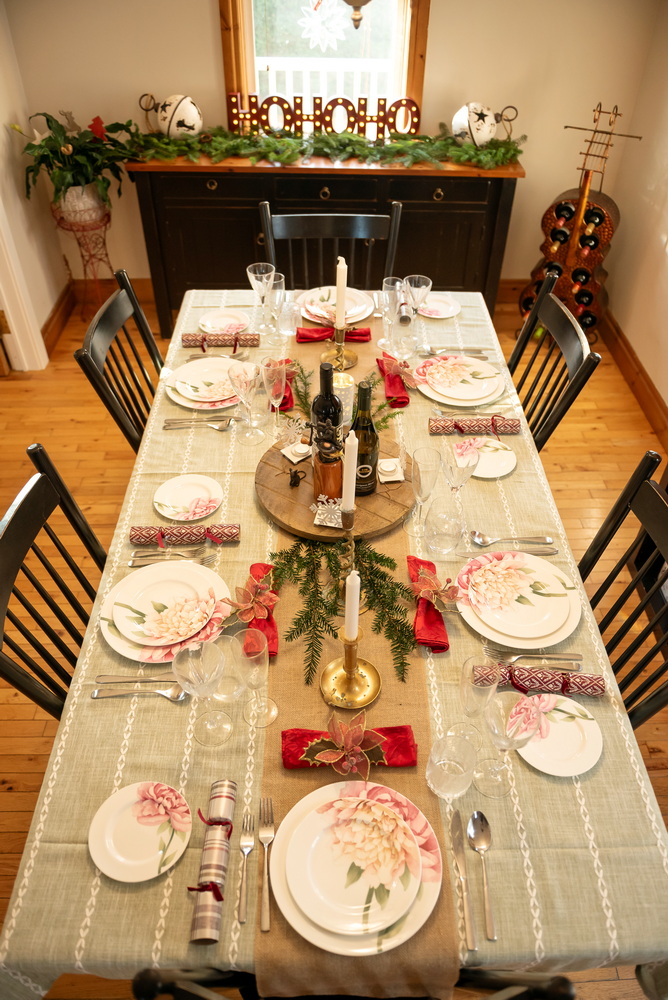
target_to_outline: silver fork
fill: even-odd
[[[219,431],[225,431],[229,429],[230,423],[233,419],[239,419],[231,417],[225,417],[218,421],[195,421],[189,422],[163,423],[163,430],[170,430],[177,429],[186,430],[191,428],[200,426],[210,428]]]
[[[163,557],[157,555],[146,555],[130,559],[128,562],[129,567],[134,568],[172,561],[170,557]],[[217,556],[215,551],[204,556],[196,555],[187,556],[188,561],[191,561],[200,565],[207,566],[214,562]]]
[[[247,908],[247,861],[249,853],[254,849],[254,818],[251,813],[246,813],[243,818],[242,829],[240,840],[240,850],[243,856],[242,871],[238,912],[238,920],[241,925],[246,922]]]
[[[519,660],[528,659],[538,659],[561,664],[563,665],[559,668],[563,670],[581,671],[582,654],[577,653],[563,654],[530,653],[516,654],[508,654],[507,652],[488,643],[483,643],[483,652],[488,656],[496,659],[506,665],[511,665]],[[573,663],[570,667],[565,666],[566,663]]]
[[[259,826],[259,841],[264,847],[264,855],[262,889],[261,918],[261,931],[266,932],[270,930],[270,910],[268,864],[268,847],[274,841],[274,833],[273,803],[271,798],[262,798],[260,803]]]
[[[203,554],[205,547],[203,543],[198,545],[175,548],[154,549],[148,548],[136,549],[131,552],[131,558],[140,558],[146,556],[158,555],[164,558],[180,557],[188,559],[198,555]]]

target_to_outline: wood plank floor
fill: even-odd
[[[34,471],[24,451],[35,440],[44,444],[105,546],[110,541],[135,457],[73,360],[72,353],[82,343],[87,323],[76,310],[54,350],[49,366],[42,372],[14,373],[0,380],[0,509],[3,513]],[[595,345],[604,358],[583,395],[542,453],[543,463],[576,557],[580,556],[643,452],[650,448],[664,454],[643,413],[604,346]],[[55,722],[0,681],[0,922],[4,916],[56,729]],[[668,815],[668,709],[638,730],[637,737],[665,819]],[[642,1000],[631,967],[590,971],[572,975],[582,1000]],[[129,983],[66,975],[48,993],[48,1000],[116,1000],[131,997]],[[498,305],[494,321],[508,356],[519,321],[515,304]],[[157,326],[153,303],[143,303],[154,330]]]

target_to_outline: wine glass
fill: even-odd
[[[404,287],[407,300],[412,307],[414,316],[419,316],[418,310],[431,290],[432,284],[432,280],[425,275],[413,274],[404,278]],[[418,328],[418,341],[422,349],[429,350],[428,345],[424,344],[424,321],[419,317],[417,324]]]
[[[474,473],[479,461],[479,450],[468,443],[465,439],[444,443],[442,457],[443,469],[445,477],[453,494],[457,495],[461,489]]]
[[[272,318],[272,327],[270,331],[263,339],[263,343],[272,347],[279,347],[283,345],[286,339],[285,335],[280,328],[279,319],[285,300],[286,291],[285,286],[285,276],[278,272],[274,272],[272,283],[267,296],[270,314]]]
[[[438,740],[432,745],[426,767],[425,775],[427,784],[436,795],[449,801],[462,795],[469,789],[472,780],[476,758],[475,748],[465,739],[448,734],[445,738]]]
[[[249,444],[257,444],[265,438],[262,430],[252,425],[252,400],[261,381],[261,371],[259,365],[246,362],[238,362],[231,365],[228,372],[228,376],[235,391],[246,411],[245,429],[239,433],[240,439]]]
[[[481,654],[474,654],[465,660],[461,671],[459,691],[462,710],[468,720],[481,716],[485,708],[496,692],[500,677],[500,666],[496,660]],[[452,724],[448,729],[447,735],[457,736],[468,740],[477,751],[481,745],[481,732],[471,721]]]
[[[510,768],[506,759],[508,750],[518,749],[527,744],[536,734],[540,725],[541,713],[534,698],[520,695],[516,692],[509,691],[501,693],[497,691],[484,708],[483,716],[487,733],[496,747],[503,752],[503,756],[480,760],[474,771],[474,783],[479,792],[489,797],[501,798],[510,792]]]
[[[427,512],[424,522],[424,539],[430,552],[443,560],[457,549],[462,537],[464,527],[461,521],[452,510],[452,500],[450,496],[439,496],[434,498]]]
[[[268,727],[277,717],[278,709],[276,704],[272,699],[260,697],[259,691],[265,684],[268,678],[269,656],[266,636],[258,629],[249,628],[239,634],[240,646],[239,663],[246,687],[255,694],[245,706],[243,716],[247,724],[260,728]]]
[[[412,485],[415,498],[417,502],[417,509],[404,523],[404,529],[410,536],[420,538],[424,537],[424,525],[422,515],[423,505],[434,489],[441,466],[441,460],[439,452],[435,449],[430,447],[422,447],[415,450],[412,457]]]
[[[259,262],[248,266],[246,270],[251,286],[258,295],[260,300],[261,310],[261,318],[260,323],[255,325],[255,331],[260,334],[269,334],[271,329],[267,315],[267,301],[268,293],[272,285],[273,279],[275,272],[275,267],[269,263]]]
[[[232,733],[232,720],[228,714],[213,708],[213,698],[224,672],[228,653],[212,642],[199,642],[191,644],[177,653],[172,662],[172,670],[176,678],[186,692],[203,700],[205,704],[204,712],[198,716],[193,729],[194,738],[204,746],[217,746],[227,741]]]
[[[238,639],[232,635],[221,635],[216,641],[216,646],[222,651],[225,658],[224,669],[213,696],[214,700],[225,705],[231,705],[239,700],[240,696],[245,690],[245,684],[238,664],[240,652]]]
[[[398,317],[399,307],[403,298],[403,282],[401,278],[389,276],[383,279],[379,299],[380,309],[383,322],[383,337],[378,340],[378,347],[384,350],[391,350],[393,329]]]
[[[270,405],[274,412],[274,430],[278,430],[278,418],[279,408],[285,394],[286,382],[286,371],[287,365],[286,360],[280,360],[266,357],[261,360],[260,365],[263,381]]]

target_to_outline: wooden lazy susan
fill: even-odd
[[[314,525],[314,512],[309,508],[315,501],[313,490],[313,471],[310,457],[295,465],[282,455],[279,444],[275,444],[262,457],[257,467],[255,480],[256,492],[260,505],[274,522],[292,534],[317,541],[337,541],[344,537],[343,529]],[[366,497],[356,497],[354,539],[376,537],[386,533],[407,518],[415,502],[411,481],[411,458],[406,456],[405,481],[378,484],[376,492]],[[400,451],[393,441],[381,442],[380,459],[396,457]],[[289,487],[290,469],[296,469],[306,474],[297,487]]]

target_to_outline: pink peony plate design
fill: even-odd
[[[191,833],[192,822],[190,809],[185,799],[176,789],[160,782],[146,781],[129,785],[112,794],[98,809],[89,828],[88,846],[94,864],[107,876],[121,882],[134,883],[153,879],[174,865],[185,852]]]
[[[496,401],[505,393],[506,387],[502,375],[485,362],[462,355],[442,356],[444,357],[426,359],[416,366],[414,376],[418,390],[428,398],[445,405],[463,409],[480,407]],[[484,377],[479,383],[478,379],[469,386],[462,382],[459,388],[436,388],[436,379],[440,376],[448,382],[459,369],[460,362],[468,362],[473,366],[472,370],[481,373],[483,364],[494,372],[494,377]],[[479,395],[478,391],[484,383],[486,387],[485,395]],[[454,367],[449,369],[441,363],[446,362],[453,362]],[[431,371],[437,366],[441,366],[435,372]]]
[[[248,326],[250,321],[248,313],[239,310],[227,309],[215,309],[207,312],[202,315],[199,322],[199,328],[205,333],[210,334],[227,333],[236,334],[245,330]]]
[[[535,737],[517,752],[525,761],[541,772],[558,777],[569,777],[584,773],[592,768],[600,758],[603,744],[601,729],[588,709],[572,699],[559,695],[547,693],[533,696],[531,700],[538,706],[542,714],[541,725]]]
[[[443,355],[437,359],[435,364],[429,366],[425,375],[427,383],[432,389],[448,398],[456,400],[480,400],[490,394],[496,387],[500,380],[499,371],[487,362],[462,355]]]
[[[479,436],[477,437],[462,437],[454,442],[453,447],[458,464],[466,465],[466,455],[473,450],[478,452],[478,462],[472,476],[481,479],[494,479],[507,475],[515,469],[517,462],[517,457],[510,445],[494,437]]]
[[[333,954],[348,955],[371,955],[390,950],[410,939],[424,924],[433,910],[440,893],[442,877],[442,863],[439,845],[435,833],[424,815],[410,800],[397,791],[381,784],[356,780],[327,784],[306,795],[287,813],[276,834],[270,858],[270,876],[275,899],[285,918],[296,931],[314,945]],[[359,799],[361,814],[373,815],[375,805],[384,807],[397,815],[408,827],[419,852],[420,864],[419,884],[414,901],[395,922],[381,929],[358,933],[341,933],[321,925],[307,916],[292,893],[287,874],[288,853],[293,835],[318,809],[330,827],[338,816],[345,821],[351,808],[351,799]],[[397,842],[391,854],[393,868],[405,866],[410,855],[402,853],[406,841],[398,823],[392,819],[392,828],[397,831]],[[380,885],[380,876],[391,878],[375,862],[371,851],[365,896],[373,884]],[[399,890],[395,887],[390,890],[390,897]],[[355,862],[347,861],[347,868]]]
[[[418,314],[426,318],[437,319],[445,319],[455,317],[461,310],[461,304],[454,299],[449,293],[430,293],[425,300],[418,308]]]
[[[163,516],[176,521],[195,521],[207,516],[217,509],[222,501],[222,487],[213,479],[204,475],[187,474],[174,477],[159,486],[152,500],[156,509]]]
[[[380,931],[396,922],[412,905],[420,885],[421,861],[419,850],[410,827],[393,809],[372,799],[353,797],[335,799],[315,808],[301,821],[293,832],[286,858],[287,881],[293,897],[307,917],[320,926],[341,934],[357,934]]]
[[[221,409],[238,401],[228,376],[229,370],[236,359],[231,357],[204,356],[200,359],[188,362],[171,372],[166,378],[166,392],[171,400],[189,408]]]

